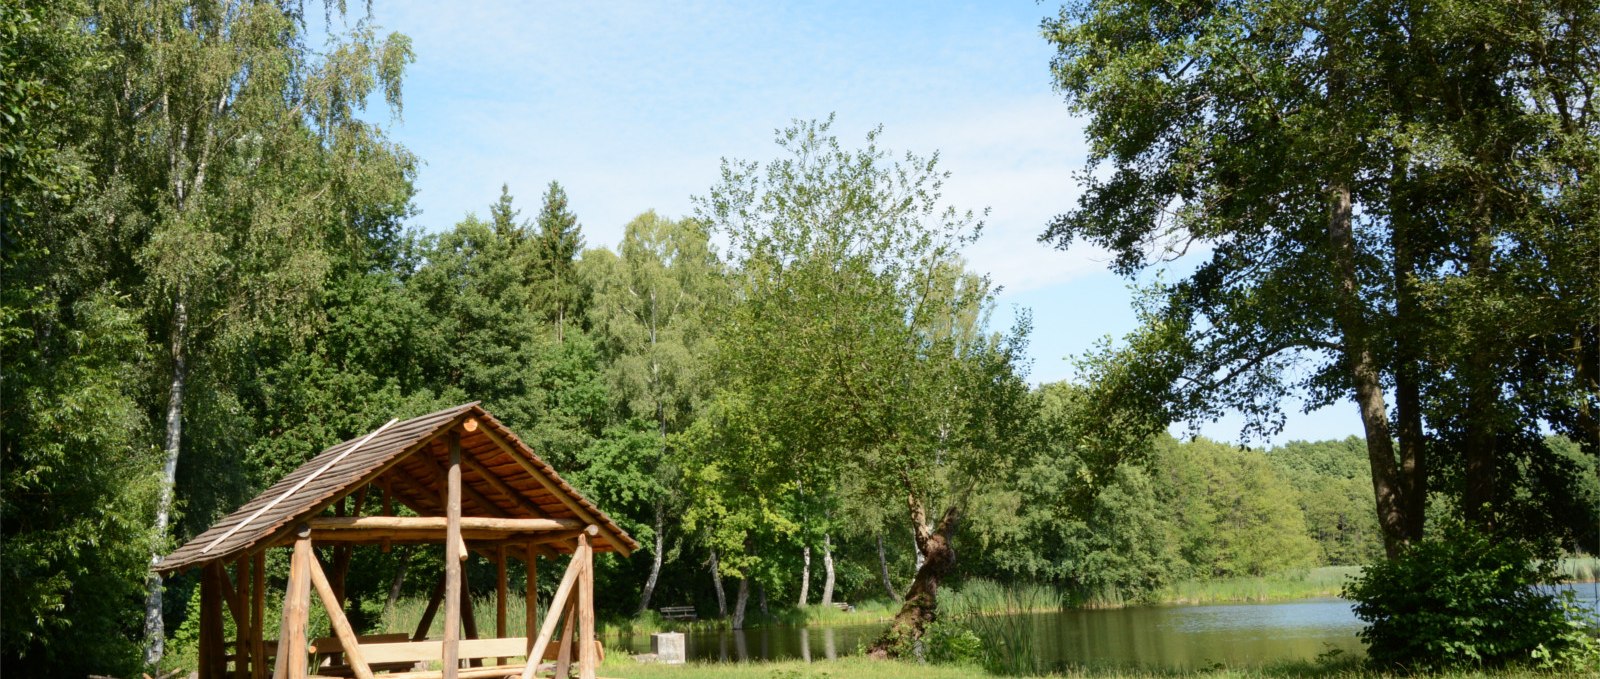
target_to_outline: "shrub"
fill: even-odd
[[[1367,643],[1369,660],[1383,669],[1434,670],[1467,667],[1499,667],[1515,661],[1558,665],[1579,648],[1563,600],[1545,585],[1559,579],[1552,562],[1540,559],[1527,544],[1494,538],[1455,522],[1406,551],[1400,558],[1372,565],[1348,586],[1344,595],[1356,601],[1355,614],[1368,624],[1359,635]]]
[[[979,638],[971,629],[957,621],[951,620],[940,620],[929,625],[926,630],[923,639],[928,661],[936,663],[963,664],[976,664],[983,660],[983,645]]]

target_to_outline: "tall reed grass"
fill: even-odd
[[[1561,559],[1558,565],[1558,571],[1570,582],[1586,583],[1600,581],[1600,558],[1589,556],[1574,556]]]

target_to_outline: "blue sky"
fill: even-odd
[[[1105,271],[1106,255],[1083,245],[1062,253],[1036,241],[1048,219],[1074,203],[1086,153],[1080,125],[1050,86],[1051,47],[1039,36],[1039,22],[1055,8],[1025,0],[966,3],[855,2],[765,3],[393,2],[374,5],[378,25],[411,36],[418,59],[406,73],[404,119],[388,123],[390,134],[420,156],[414,224],[432,230],[446,229],[469,212],[483,213],[506,182],[530,218],[547,183],[560,180],[592,246],[615,246],[628,219],[647,209],[682,217],[717,180],[721,157],[760,160],[774,156],[773,131],[795,120],[837,115],[834,132],[847,144],[861,141],[872,126],[884,125],[883,145],[901,151],[940,152],[943,167],[953,173],[945,197],[958,208],[991,209],[984,236],[966,255],[971,266],[1004,286],[995,323],[1007,325],[1016,308],[1032,309],[1032,381],[1067,379],[1073,370],[1066,358],[1083,354],[1103,335],[1120,336],[1134,326],[1127,282]],[[1275,441],[1340,437],[1360,433],[1356,410],[1345,403],[1304,416],[1288,403],[1289,425]],[[1237,440],[1237,419],[1202,427],[1213,438]]]

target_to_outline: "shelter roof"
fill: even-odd
[[[340,500],[373,483],[420,516],[445,516],[445,472],[449,458],[448,432],[459,432],[462,455],[462,513],[466,516],[575,519],[594,524],[601,530],[593,549],[630,554],[639,544],[565,480],[497,419],[474,402],[402,421],[393,421],[365,435],[339,443],[318,454],[272,486],[164,558],[155,570],[169,573],[217,560],[227,561],[285,540],[297,525],[324,512]],[[551,545],[555,550],[571,552],[571,546]],[[367,498],[367,507],[375,507],[376,498]],[[467,420],[477,421],[469,432]]]

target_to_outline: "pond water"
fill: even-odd
[[[1102,666],[1186,669],[1209,667],[1214,665],[1253,666],[1298,660],[1311,660],[1324,653],[1363,654],[1363,645],[1356,635],[1362,626],[1346,600],[1329,598],[1258,604],[1153,606],[1102,610],[1074,610],[1018,616],[1011,621],[1030,631],[1035,650],[1046,667]],[[687,652],[692,661],[745,661],[788,659],[820,661],[857,653],[883,631],[882,624],[806,628],[774,626],[735,631],[687,633]],[[1583,605],[1598,611],[1595,584],[1569,586]],[[638,654],[650,651],[648,635],[608,640]]]

